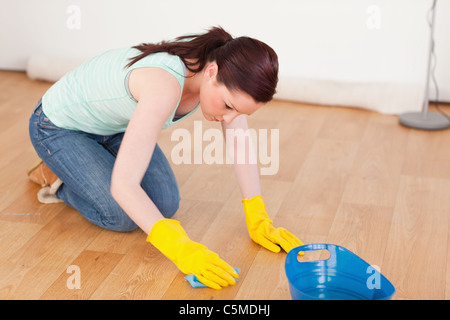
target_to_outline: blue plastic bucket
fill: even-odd
[[[287,255],[285,265],[285,269],[289,284],[290,293],[293,300],[390,300],[396,291],[392,283],[373,267],[352,252],[340,246],[329,244],[311,244],[293,248]],[[313,251],[316,250],[328,250],[330,256],[327,260],[308,261],[300,262],[298,259],[299,252]]]

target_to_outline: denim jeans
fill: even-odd
[[[71,207],[79,211],[87,220],[100,227],[111,230],[123,232],[134,230],[137,226],[122,209],[113,198],[110,191],[112,170],[124,134],[120,133],[109,136],[104,136],[60,128],[53,124],[43,112],[40,101],[30,117],[29,132],[31,141],[38,155],[45,163],[63,182],[56,195]],[[160,211],[164,217],[169,218],[173,216],[178,209],[180,200],[178,184],[168,161],[159,146],[156,145],[151,161],[141,183],[142,187]]]

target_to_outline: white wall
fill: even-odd
[[[427,16],[432,0],[206,0],[0,0],[0,69],[15,70],[24,70],[30,57],[37,55],[54,57],[58,59],[84,59],[108,49],[173,38],[181,34],[201,32],[213,25],[221,25],[235,36],[247,35],[261,39],[271,45],[279,53],[280,73],[279,98],[335,105],[346,105],[371,109],[386,113],[396,113],[421,110],[424,91],[429,38]],[[450,0],[438,0],[435,31],[437,58],[436,74],[439,85],[441,101],[450,101],[450,44],[448,40],[450,28]]]

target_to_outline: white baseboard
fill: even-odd
[[[280,78],[277,93],[275,98],[279,99],[324,105],[328,105],[354,107],[372,110],[385,114],[400,114],[406,112],[418,112],[422,111],[425,92],[424,87],[417,84],[377,83],[355,83],[327,80],[313,79],[285,78]]]
[[[71,59],[59,58],[43,56],[32,56],[28,61],[26,69],[26,72],[29,78],[35,80],[42,80],[50,82],[55,82],[68,72],[73,70],[82,64],[86,60],[80,59]]]

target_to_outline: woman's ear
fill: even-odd
[[[205,69],[204,76],[206,79],[207,80],[214,80],[217,75],[218,71],[218,66],[216,62],[213,62],[208,65],[207,65]]]

